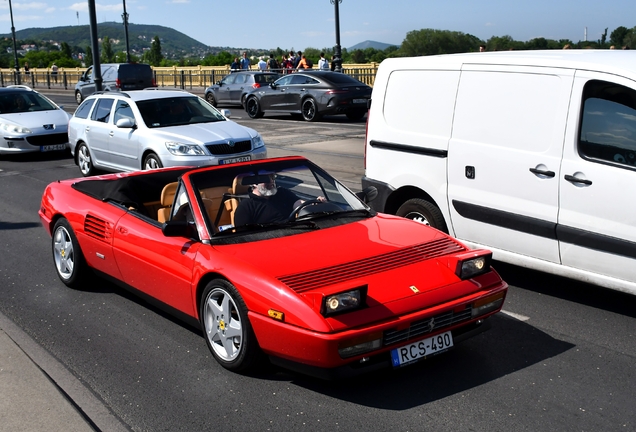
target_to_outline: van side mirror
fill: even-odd
[[[359,199],[365,203],[368,203],[372,201],[377,198],[378,194],[378,189],[374,186],[370,186],[361,191],[356,193],[356,195]]]

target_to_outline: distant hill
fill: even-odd
[[[216,53],[229,48],[223,47],[210,47],[174,29],[157,25],[143,25],[129,23],[128,28],[130,49],[133,54],[140,55],[146,49],[150,48],[153,39],[157,35],[161,42],[162,51],[168,58],[173,57],[179,58],[189,55],[204,55],[208,53]],[[84,49],[91,45],[89,25],[79,25],[77,26],[65,26],[46,28],[32,28],[16,31],[16,39],[23,41],[34,40],[60,43],[65,42],[72,47],[76,46]],[[106,22],[97,24],[97,34],[100,39],[108,36],[115,50],[125,50],[125,30],[122,23],[114,22]],[[10,34],[0,34],[0,37],[12,38]]]
[[[389,44],[373,41],[368,40],[357,44],[347,49],[350,52],[358,49],[363,50],[367,48],[373,48],[382,51],[392,46],[400,46],[393,44]]]

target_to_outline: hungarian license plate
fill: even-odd
[[[64,150],[67,148],[66,144],[57,144],[55,145],[49,145],[41,146],[40,149],[41,152],[56,151]]]
[[[362,103],[366,104],[367,103],[367,99],[353,99],[353,103],[356,104],[364,104]]]
[[[411,363],[452,347],[453,343],[452,333],[448,330],[447,332],[395,349],[391,351],[392,365],[397,367]]]
[[[231,158],[227,159],[223,159],[219,161],[219,165],[231,164],[241,162],[251,161],[251,157],[249,156],[242,156],[244,157]]]

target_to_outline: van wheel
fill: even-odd
[[[80,91],[79,90],[75,92],[75,99],[78,105],[80,105],[83,100],[83,98]]]
[[[408,200],[398,208],[396,215],[417,221],[435,228],[445,233],[448,233],[448,229],[443,217],[438,207],[426,200],[418,198]]]

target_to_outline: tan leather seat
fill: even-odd
[[[232,186],[229,191],[231,195],[240,195],[247,194],[249,190],[250,186],[241,184],[242,178],[247,176],[250,174],[240,174],[235,177],[233,181]],[[234,215],[237,208],[239,204],[240,200],[236,198],[229,198],[226,202],[226,204],[229,208],[230,214],[231,224],[234,225]]]
[[[161,207],[158,211],[158,220],[161,224],[169,220],[173,202],[178,185],[178,182],[174,182],[166,185],[163,189],[161,195],[160,203]]]

